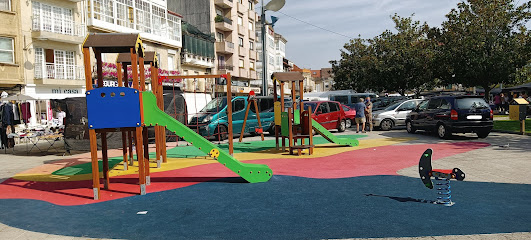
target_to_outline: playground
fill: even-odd
[[[272,77],[274,88],[270,123],[262,117],[259,101],[252,92],[245,98],[238,98],[245,104],[235,105],[231,93],[223,97],[226,104],[207,120],[213,127],[202,125],[186,125],[165,112],[161,83],[162,79],[212,78],[225,79],[227,89],[231,89],[231,75],[171,76],[157,77],[158,61],[154,53],[145,52],[138,34],[89,34],[84,44],[88,120],[91,152],[53,161],[16,173],[0,183],[0,222],[10,227],[41,233],[77,237],[135,239],[311,239],[338,238],[409,237],[531,232],[531,182],[525,177],[517,177],[530,163],[518,161],[512,167],[502,159],[493,158],[494,153],[522,156],[528,152],[529,139],[492,136],[494,140],[512,141],[510,153],[488,141],[465,137],[454,141],[426,140],[425,136],[389,133],[360,135],[332,130],[337,126],[325,127],[311,118],[312,109],[304,107],[303,93],[294,91],[302,88],[304,79],[300,73],[274,73]],[[92,76],[90,55],[94,54],[97,73],[102,69],[101,53],[117,53],[118,87],[103,87],[101,75]],[[108,149],[106,137],[109,132],[121,132],[122,148]],[[145,65],[151,68],[151,91],[146,88]],[[217,137],[217,141],[208,140],[201,132],[201,128]],[[234,119],[235,111],[245,112],[242,123]],[[285,86],[291,86],[290,104],[286,104]],[[154,142],[148,143],[148,129],[155,131]],[[249,132],[258,135],[252,138],[235,138]],[[167,134],[175,134],[177,141],[167,141]],[[128,77],[128,64],[132,69],[132,77]],[[263,136],[266,129],[271,136]]]

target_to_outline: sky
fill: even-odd
[[[422,22],[427,22],[429,26],[440,26],[445,19],[445,15],[453,8],[457,7],[458,0],[329,0],[286,0],[285,6],[278,12],[267,12],[267,19],[270,20],[271,15],[278,17],[278,21],[275,25],[275,32],[284,36],[287,41],[286,50],[286,58],[303,68],[317,69],[331,67],[330,60],[340,60],[340,51],[350,38],[360,37],[365,39],[377,36],[387,29],[394,30],[394,25],[390,17],[396,13],[403,18],[414,14],[413,19]],[[310,24],[341,34],[335,34],[315,27]],[[293,18],[307,22],[306,24]]]

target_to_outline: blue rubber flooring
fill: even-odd
[[[106,202],[80,206],[58,206],[46,202],[31,200],[0,200],[0,222],[10,226],[43,233],[101,238],[146,239],[312,239],[368,237],[405,237],[520,232],[531,232],[531,185],[470,182],[452,182],[452,200],[457,203],[451,207],[428,203],[436,198],[436,191],[425,188],[419,179],[400,176],[374,176],[338,179],[314,179],[286,176],[274,176],[269,182],[254,184],[241,183],[237,178],[198,184],[189,187]],[[148,211],[147,215],[136,215],[140,211]]]

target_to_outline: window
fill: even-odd
[[[237,19],[238,23],[237,21],[238,25],[243,26],[243,18],[240,16],[238,16],[238,21]]]
[[[174,71],[174,55],[168,55],[168,70],[172,71],[173,69]]]
[[[253,2],[251,1],[249,1],[249,10],[253,10]]]
[[[14,42],[13,38],[1,37],[0,38],[0,62],[5,63],[14,63]]]
[[[249,22],[249,31],[253,31],[254,27],[252,26],[254,26],[252,22],[250,20]]]
[[[216,8],[216,14],[222,16],[224,15],[222,10]]]
[[[225,39],[225,37],[223,33],[219,32],[216,33],[217,41],[219,42],[223,42]]]
[[[244,68],[244,60],[243,59],[239,59],[239,66],[240,68]]]
[[[441,99],[439,98],[435,99],[431,99],[428,104],[428,109],[436,109],[440,106],[441,102]]]
[[[0,10],[9,11],[11,11],[11,0],[0,0]]]
[[[232,109],[233,113],[243,110],[245,107],[245,100],[240,98],[239,98],[235,100],[234,100],[232,104]]]
[[[330,102],[328,103],[330,111],[331,112],[335,112],[340,110],[340,109],[337,103]]]
[[[348,98],[350,97],[347,96],[336,96],[332,99],[335,101],[337,101],[343,104],[349,104]]]
[[[255,63],[254,62],[250,62],[250,69],[254,69],[255,67]]]
[[[64,34],[70,35],[79,34],[74,31],[75,25],[74,27],[73,13],[72,9],[57,7],[37,2],[33,2],[32,5],[33,17],[32,26],[33,30],[37,30],[46,31]]]
[[[35,48],[35,77],[45,79],[77,79],[81,71],[76,65],[74,56],[75,56],[74,52],[68,51],[47,49],[39,48]]]
[[[451,106],[449,102],[444,99],[441,99],[441,103],[439,107],[441,109],[447,110],[451,109]]]
[[[428,102],[430,101],[426,100],[422,102],[421,102],[418,107],[419,110],[426,110],[427,108]]]
[[[254,50],[254,42],[250,41],[249,42],[249,48],[250,50]]]
[[[414,101],[409,101],[407,102],[406,102],[399,107],[398,111],[407,111],[415,109],[416,105],[416,102]]]
[[[326,113],[330,112],[329,111],[328,104],[327,102],[325,102],[321,103],[318,107],[318,108],[317,112]]]
[[[245,46],[243,44],[244,41],[242,37],[239,37],[239,46],[241,47]]]

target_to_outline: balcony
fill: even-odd
[[[225,9],[226,8],[232,8],[233,6],[233,0],[215,0],[214,3],[216,6],[220,6],[220,7]]]
[[[232,65],[218,65],[218,74],[224,74],[231,73],[232,75],[234,68]]]
[[[249,29],[248,34],[250,40],[255,40],[256,38],[256,32],[252,30],[250,30]]]
[[[187,53],[183,53],[182,58],[181,64],[184,65],[189,65],[207,68],[213,68],[214,66],[214,62],[212,59],[201,56],[199,56],[192,54]]]
[[[248,35],[248,31],[247,28],[243,27],[245,26],[239,25],[238,26],[238,34],[243,35],[243,36]]]
[[[240,1],[238,1],[237,6],[237,10],[238,12],[243,14],[243,13],[247,12],[247,8],[242,4],[241,5]]]
[[[251,69],[249,71],[249,78],[251,79],[255,79],[259,78],[257,76],[257,72],[255,70]]]
[[[216,42],[215,44],[215,48],[216,52],[228,54],[233,54],[235,50],[234,49],[234,43],[227,41],[223,41],[221,42]]]
[[[32,22],[32,37],[39,40],[49,40],[61,42],[66,43],[79,44],[83,42],[86,33],[86,29],[85,25],[77,24],[73,21],[62,21],[61,24],[56,24],[55,21],[49,22],[41,18],[34,16]]]
[[[257,14],[254,10],[250,10],[248,13],[248,17],[251,21],[256,22],[257,18]]]
[[[257,52],[253,50],[249,50],[249,58],[255,60],[257,60]]]
[[[42,79],[44,84],[52,84],[71,85],[84,84],[85,77],[84,74],[84,68],[80,66],[70,65],[62,65],[51,63],[46,63],[44,66],[40,64],[35,64],[34,73],[35,79]]]
[[[239,68],[239,77],[244,78],[249,78],[249,70],[248,70],[244,68]]]
[[[239,56],[246,57],[247,57],[249,53],[248,49],[247,49],[243,47],[239,46]]]
[[[226,17],[220,16],[222,15],[217,15],[215,18],[215,28],[224,31],[233,31],[232,20]]]

